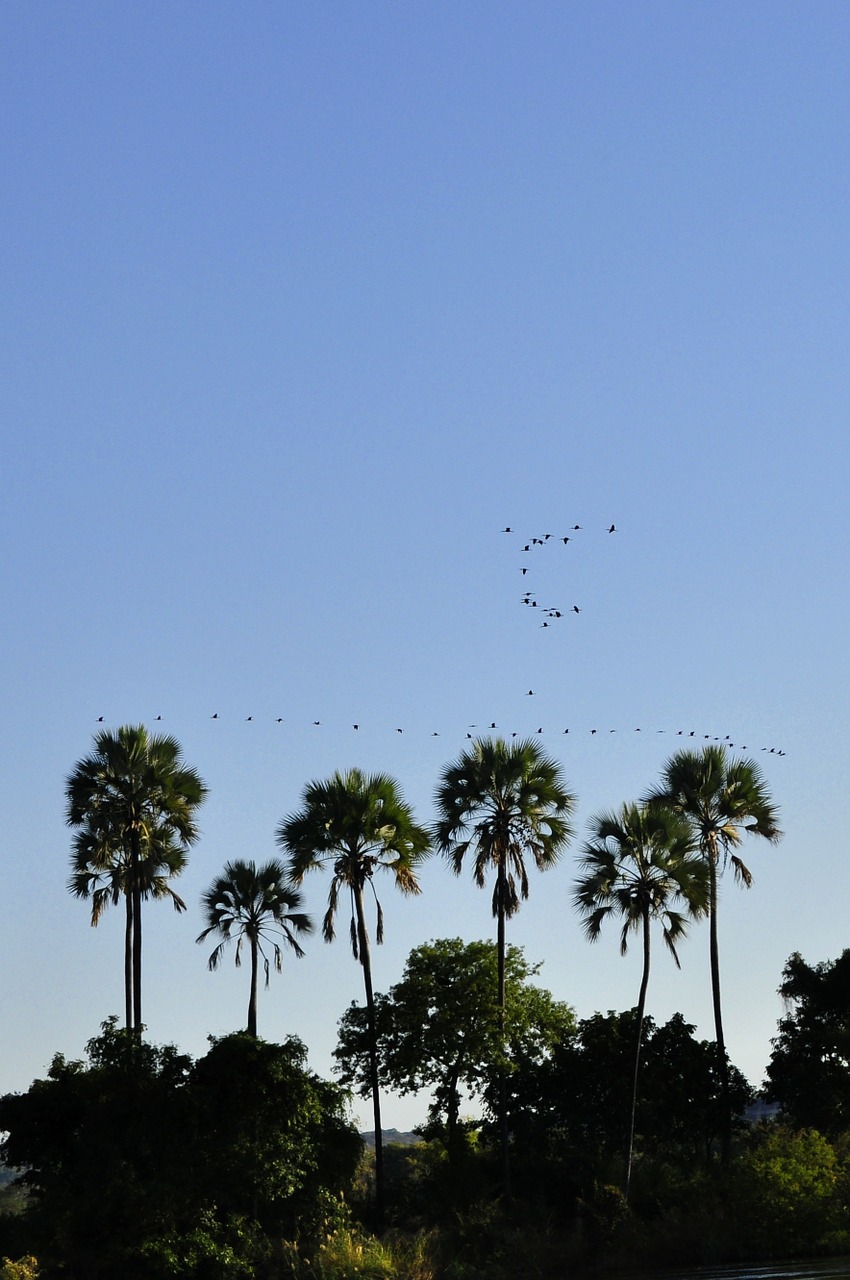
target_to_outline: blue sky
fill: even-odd
[[[782,1007],[775,993],[788,954],[832,959],[848,944],[847,777],[848,307],[848,10],[838,3],[480,3],[36,5],[9,0],[0,13],[3,200],[0,215],[3,423],[2,726],[5,766],[0,777],[0,1090],[25,1088],[58,1050],[74,1056],[122,1002],[120,912],[90,930],[85,906],[68,897],[63,783],[99,725],[162,721],[210,786],[199,842],[178,888],[191,906],[186,918],[155,905],[145,915],[145,1016],[151,1036],[195,1052],[245,1019],[247,972],[206,973],[198,901],[227,858],[272,856],[276,825],[298,806],[304,783],[352,765],[391,772],[425,821],[438,775],[478,725],[541,736],[578,796],[577,842],[558,869],[538,878],[510,936],[545,966],[540,980],[583,1015],[636,1002],[639,956],[619,957],[615,930],[591,949],[569,904],[577,853],[592,815],[645,792],[683,734],[727,736],[762,765],[787,833],[779,846],[745,850],[756,883],[748,894],[724,885],[720,944],[732,1060],[758,1083]],[[328,1072],[338,1018],[362,986],[343,939],[286,965],[260,1003],[261,1033],[303,1037],[316,1070]],[[410,948],[433,936],[492,937],[489,897],[432,860],[418,900],[396,900],[386,885],[387,942],[376,954],[376,987],[396,982]],[[711,1036],[706,928],[683,946],[681,974],[659,952],[648,1003],[659,1020],[678,1010]],[[520,601],[525,587],[568,614],[546,629]],[[404,1128],[422,1118],[422,1102],[386,1100],[386,1121]],[[308,882],[308,907],[320,917],[327,885]],[[556,537],[524,554],[527,538],[548,532]]]

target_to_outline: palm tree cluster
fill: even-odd
[[[575,800],[558,765],[534,739],[510,742],[494,737],[475,740],[443,772],[435,793],[436,818],[430,827],[418,823],[393,778],[352,769],[306,785],[300,808],[281,822],[275,835],[285,860],[230,861],[203,896],[205,927],[196,940],[219,939],[207,962],[213,971],[233,941],[237,966],[247,945],[251,970],[247,1030],[256,1037],[259,968],[281,970],[284,946],[301,958],[301,939],[314,927],[302,908],[301,885],[310,871],[329,871],[330,883],[321,935],[331,943],[342,898],[348,900],[350,946],[363,975],[370,1046],[370,1077],[376,1136],[376,1207],[379,1221],[383,1210],[383,1162],[376,1022],[367,898],[375,905],[375,943],[383,941],[384,918],[374,879],[381,872],[405,895],[419,894],[418,865],[435,848],[458,875],[469,860],[479,888],[493,876],[492,912],[497,922],[498,1008],[504,1021],[507,923],[529,894],[528,862],[542,872],[554,866],[571,842]],[[744,886],[753,878],[735,851],[746,833],[779,839],[777,813],[756,763],[731,759],[723,746],[705,746],[701,752],[680,751],[667,763],[660,784],[640,802],[593,818],[573,896],[589,941],[597,941],[608,918],[620,920],[620,951],[625,954],[631,934],[639,935],[644,959],[638,998],[629,1147],[625,1157],[625,1192],[631,1175],[639,1066],[650,968],[650,931],[656,922],[675,961],[690,920],[709,915],[711,974],[720,1068],[727,1108],[722,1154],[729,1155],[728,1069],[722,1032],[717,937],[717,878],[728,861]],[[127,1027],[141,1032],[141,901],[168,897],[179,912],[186,906],[167,882],[184,868],[188,848],[198,837],[195,814],[207,791],[198,774],[183,763],[175,739],[153,736],[139,726],[97,733],[94,754],[80,762],[67,781],[68,823],[75,828],[69,889],[91,903],[91,924],[97,924],[107,904],[125,901],[125,978]],[[504,1190],[510,1196],[509,1135],[505,1076],[501,1076],[498,1104]]]

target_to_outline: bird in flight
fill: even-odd
[[[501,532],[506,533],[512,533],[513,529],[509,526],[504,528]]]
[[[577,605],[573,605],[575,606],[572,606],[572,611],[577,614],[580,614],[581,610],[580,609]]]
[[[218,718],[218,713],[213,713],[211,717],[211,718],[216,719]]]
[[[612,523],[608,530],[608,534],[616,532],[616,526]]]

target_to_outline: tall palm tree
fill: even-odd
[[[752,875],[736,851],[747,833],[762,837],[773,844],[779,840],[778,809],[773,802],[758,765],[752,760],[730,758],[724,746],[708,745],[698,752],[684,750],[676,753],[663,768],[661,784],[647,798],[648,803],[668,806],[685,818],[691,826],[708,869],[709,885],[710,963],[713,1007],[723,1110],[721,1137],[722,1159],[728,1160],[731,1143],[731,1109],[728,1066],[722,1022],[717,923],[718,875],[730,862],[735,878],[745,887],[751,887]]]
[[[87,834],[93,848],[115,840],[127,859],[130,890],[128,912],[129,928],[132,935],[131,960],[133,999],[133,1030],[142,1034],[141,982],[143,863],[154,832],[169,836],[185,853],[199,835],[194,814],[208,792],[198,773],[183,763],[179,743],[171,736],[150,734],[143,724],[102,731],[95,736],[93,753],[79,762],[66,782],[67,824]]]
[[[367,929],[364,896],[368,885],[377,906],[376,943],[383,942],[383,912],[372,881],[376,871],[387,871],[402,894],[419,894],[415,868],[430,848],[428,830],[417,824],[394,779],[384,774],[366,775],[355,767],[324,782],[313,781],[305,788],[302,809],[279,824],[277,843],[289,854],[291,879],[299,885],[309,871],[331,869],[332,875],[322,930],[326,943],[335,937],[335,919],[341,893],[348,893],[351,909],[349,932],[353,955],[362,967],[370,1042],[370,1071],[375,1129],[376,1179],[376,1208],[379,1221],[383,1219],[384,1201],[383,1157],[375,1012],[369,933]]]
[[[91,925],[96,928],[108,904],[117,905],[123,896],[125,902],[125,934],[124,957],[125,991],[125,1023],[128,1030],[132,1029],[132,889],[129,856],[117,834],[84,828],[77,832],[73,844],[68,889],[75,897],[91,901]],[[186,911],[186,904],[170,885],[168,880],[181,874],[186,864],[186,851],[169,832],[156,829],[148,839],[140,866],[141,897],[158,900],[170,897],[176,913]]]
[[[565,787],[560,766],[546,755],[532,739],[509,744],[500,738],[478,739],[444,770],[436,795],[437,819],[434,829],[434,844],[448,859],[455,874],[460,874],[466,854],[472,850],[474,883],[483,888],[490,868],[496,872],[491,911],[497,920],[498,1004],[501,1034],[504,1030],[506,942],[506,920],[515,914],[530,891],[524,856],[531,855],[539,871],[554,866],[573,834],[569,821],[576,799]],[[498,1085],[503,1178],[506,1196],[510,1194],[506,1082],[503,1072]]]
[[[272,859],[258,869],[253,861],[237,860],[226,864],[223,871],[203,896],[202,902],[207,926],[195,941],[202,943],[212,933],[218,934],[222,939],[211,953],[208,963],[210,970],[216,970],[228,943],[236,937],[235,965],[240,966],[242,942],[246,939],[250,950],[251,976],[247,1032],[257,1038],[257,998],[259,959],[263,960],[266,988],[269,984],[270,960],[264,948],[264,941],[271,945],[276,972],[282,971],[282,951],[276,935],[280,935],[299,959],[305,954],[295,935],[313,932],[313,924],[309,917],[298,910],[302,903],[302,894],[287,882],[285,868],[279,860]]]
[[[708,907],[708,872],[689,824],[684,819],[659,805],[654,807],[625,804],[618,813],[599,814],[592,820],[592,838],[584,847],[581,863],[584,873],[577,883],[573,901],[584,920],[585,934],[592,943],[599,938],[604,921],[612,916],[621,917],[620,950],[625,956],[631,931],[642,935],[643,963],[637,1010],[637,1030],[632,1087],[631,1109],[624,1189],[628,1200],[632,1169],[639,1070],[650,967],[651,922],[661,922],[663,940],[680,968],[676,945],[687,933],[687,915],[675,908],[681,905],[690,916],[704,915]]]

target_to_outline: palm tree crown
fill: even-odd
[[[264,944],[270,946],[276,972],[282,971],[282,950],[277,937],[281,937],[299,959],[304,953],[295,935],[312,933],[313,926],[309,917],[298,910],[302,903],[302,894],[287,881],[283,863],[274,858],[258,869],[253,861],[236,860],[225,865],[223,872],[203,895],[202,903],[207,926],[196,940],[200,944],[212,934],[220,935],[221,940],[211,953],[208,964],[211,971],[218,967],[225,948],[236,938],[235,965],[240,966],[242,944],[246,939],[250,950],[252,975],[248,1014],[248,1033],[257,1036],[257,982],[258,962],[262,957],[266,987],[269,982],[271,960]]]
[[[559,764],[545,756],[533,739],[511,744],[501,739],[478,740],[444,771],[436,796],[438,818],[434,830],[435,845],[447,856],[455,873],[460,874],[467,851],[474,851],[473,874],[476,885],[484,887],[489,868],[498,872],[492,902],[493,916],[512,917],[530,891],[524,855],[529,852],[540,871],[555,864],[573,834],[569,821],[576,800],[564,785]]]
[[[604,920],[614,915],[621,918],[620,951],[625,956],[630,932],[643,931],[651,920],[661,921],[663,939],[679,967],[676,943],[686,934],[688,918],[705,914],[708,904],[707,870],[689,825],[681,817],[659,807],[624,805],[618,814],[601,814],[592,821],[593,839],[584,846],[581,862],[584,874],[575,887],[575,904],[583,918],[585,934],[591,942],[598,940]],[[674,908],[673,903],[685,906],[686,914]]]
[[[368,885],[375,898],[377,914],[376,942],[383,942],[383,912],[372,881],[376,869],[390,873],[399,891],[409,895],[421,892],[414,871],[429,849],[429,833],[417,824],[394,779],[384,774],[367,775],[355,768],[344,773],[336,772],[328,782],[313,781],[305,788],[302,810],[284,820],[278,828],[277,843],[290,854],[290,874],[297,885],[310,870],[329,868],[333,871],[322,929],[324,939],[331,942],[335,936],[335,918],[341,892],[348,892],[351,903],[350,937],[354,957],[361,959],[362,942],[357,925],[357,899]]]
[[[167,841],[173,853],[176,847],[185,853],[199,835],[194,814],[206,795],[206,788],[197,772],[182,763],[180,746],[174,737],[150,735],[144,725],[120,727],[117,731],[105,730],[95,736],[93,754],[79,762],[66,782],[67,824],[79,829],[75,859],[88,849],[98,856],[120,849],[127,863],[128,930],[132,935],[131,971],[133,1028],[141,1033],[141,904],[144,893],[143,865],[149,856],[155,863],[155,844]]]

